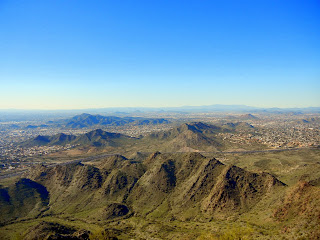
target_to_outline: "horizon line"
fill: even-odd
[[[212,107],[232,107],[245,108],[262,109],[260,110],[267,109],[299,109],[316,108],[320,108],[320,106],[297,107],[275,107],[277,106],[269,107],[259,107],[241,104],[238,105],[234,104],[213,104],[211,105],[194,105],[174,106],[152,107],[139,106],[133,107],[123,107],[125,106],[119,107],[102,107],[80,108],[67,108],[69,109],[53,108],[55,109],[47,108],[48,109],[42,108],[37,109],[31,108],[0,108],[0,111],[70,111],[89,110],[93,110],[114,109],[145,109],[168,109],[191,108]]]

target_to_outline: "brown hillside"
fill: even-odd
[[[306,239],[320,239],[320,188],[316,185],[317,181],[300,181],[290,189],[284,199],[282,204],[275,210],[274,214],[274,218],[281,222],[286,222],[290,223],[284,227],[284,231],[298,232],[302,232],[306,231],[307,234]]]
[[[103,161],[98,162],[95,166],[78,163],[48,167],[41,166],[33,170],[29,177],[34,182],[49,192],[49,204],[50,208],[46,213],[60,214],[64,213],[74,214],[85,211],[89,219],[104,220],[127,216],[131,213],[152,218],[160,215],[165,218],[190,219],[201,218],[208,219],[214,216],[224,218],[234,214],[240,214],[249,210],[276,187],[281,187],[285,185],[271,175],[263,173],[259,174],[249,172],[234,166],[227,166],[215,159],[206,158],[199,153],[187,153],[163,154],[156,152],[148,157],[143,161],[133,161],[119,155],[108,157]]]
[[[156,142],[159,150],[172,151],[178,151],[184,148],[191,148],[195,150],[208,150],[215,151],[222,144],[216,139],[215,134],[219,133],[220,128],[215,126],[199,122],[193,123],[186,123],[176,128],[166,131],[152,133],[143,140],[146,142]]]

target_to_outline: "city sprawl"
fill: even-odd
[[[235,132],[223,132],[217,133],[217,137],[221,138],[222,140],[239,147],[225,150],[245,150],[240,147],[244,144],[249,146],[252,145],[254,150],[269,149],[282,149],[319,147],[320,143],[320,118],[318,114],[255,114],[255,118],[250,114],[249,116],[245,115],[233,114],[194,113],[185,115],[169,113],[160,116],[171,120],[168,124],[125,126],[98,126],[105,131],[124,134],[136,138],[147,135],[153,132],[167,131],[184,122],[205,122],[213,124],[247,123],[251,128],[240,128]],[[21,170],[27,169],[37,163],[43,163],[47,157],[57,152],[62,152],[77,148],[80,144],[51,145],[33,146],[27,147],[20,143],[37,136],[51,136],[62,133],[67,134],[71,134],[77,136],[88,132],[97,128],[96,126],[81,128],[69,128],[47,124],[43,119],[40,121],[4,121],[0,122],[0,167],[2,175]],[[259,146],[259,149],[254,149],[255,146]]]

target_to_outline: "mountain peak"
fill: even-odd
[[[259,118],[251,114],[244,114],[246,115],[241,115],[240,118],[243,119],[248,119],[246,120],[255,119],[259,119]]]

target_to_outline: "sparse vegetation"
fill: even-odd
[[[219,127],[207,124],[194,123],[182,125],[169,131],[155,133],[140,139],[138,144],[132,144],[120,139],[119,147],[128,146],[126,157],[119,155],[110,156],[88,163],[77,162],[52,166],[37,166],[22,179],[3,179],[0,192],[1,226],[0,230],[2,239],[36,239],[35,234],[44,238],[67,237],[77,239],[215,239],[219,240],[236,239],[317,239],[320,233],[317,229],[319,212],[319,192],[320,166],[319,149],[305,149],[285,152],[218,153],[203,152],[204,155],[194,152],[195,148],[208,149],[216,149],[225,147],[220,138],[215,138],[217,132],[232,131],[233,126]],[[140,146],[144,146],[146,150],[163,149],[193,149],[193,152],[159,153],[131,153]],[[112,138],[104,138],[105,133],[95,131],[88,135],[94,142],[107,140],[116,141]],[[59,156],[61,162],[69,157]]]

